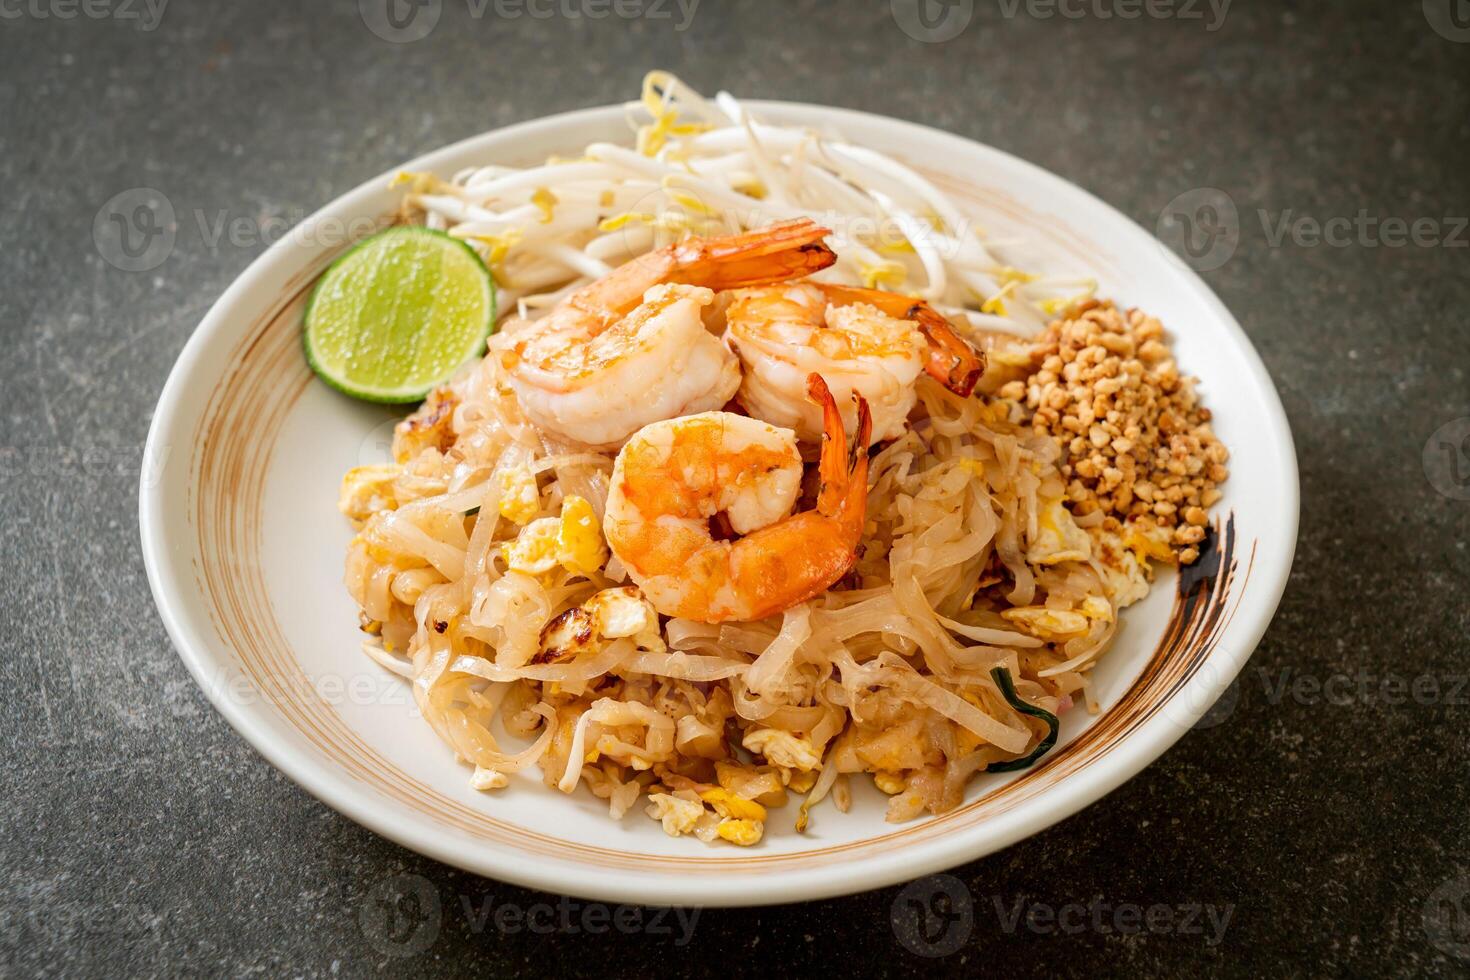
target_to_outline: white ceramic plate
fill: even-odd
[[[1182,367],[1197,376],[1221,437],[1234,451],[1214,550],[1184,584],[1162,575],[1149,599],[1126,611],[1119,640],[1096,671],[1103,713],[1068,712],[1059,746],[1029,771],[977,779],[960,808],[943,816],[890,826],[876,790],[857,787],[849,814],[819,806],[805,835],[790,829],[795,807],[775,812],[761,844],[748,850],[670,837],[637,810],[618,823],[584,790],[571,798],[545,788],[534,770],[493,795],[470,790],[467,772],[415,714],[408,689],[361,654],[356,609],[341,584],[344,549],[353,532],[335,509],[339,478],[352,465],[387,459],[392,413],[346,399],[313,378],[300,352],[299,325],[302,296],[354,227],[392,212],[399,198],[384,175],[335,200],[252,264],[204,318],[169,377],[152,424],[140,504],[143,549],[154,595],[167,630],[196,680],[229,722],[272,763],[332,807],[407,847],[465,869],[529,886],[606,900],[715,906],[785,902],[856,892],[947,868],[999,849],[1071,815],[1142,769],[1191,727],[1238,673],[1266,628],[1287,579],[1298,527],[1297,467],[1288,427],[1271,381],[1236,321],[1195,274],[1145,231],[1080,188],[1004,153],[945,133],[873,115],[785,103],[754,103],[752,109],[773,121],[817,126],[915,163],[953,192],[993,236],[1016,231],[1036,241],[1048,270],[1096,275],[1102,295],[1149,310],[1170,328]],[[527,165],[599,140],[628,140],[622,109],[607,107],[557,116],[477,136],[404,165],[406,169],[444,174],[484,163]]]

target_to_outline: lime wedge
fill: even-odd
[[[495,321],[495,291],[492,277],[480,257],[465,243],[446,234],[421,227],[394,227],[374,235],[339,258],[326,270],[313,291],[304,318],[304,348],[309,365],[326,383],[353,397],[376,402],[401,403],[420,400],[470,358],[482,353]]]

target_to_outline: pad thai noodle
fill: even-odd
[[[346,587],[361,608],[366,654],[410,683],[423,716],[487,792],[536,775],[561,793],[591,791],[618,819],[637,806],[672,834],[749,846],[760,840],[772,810],[798,796],[792,821],[803,831],[817,802],[851,806],[851,778],[870,778],[887,797],[890,822],[955,808],[977,773],[1025,768],[1052,747],[1060,714],[1097,708],[1091,672],[1119,632],[1119,611],[1147,593],[1155,566],[1196,561],[1227,458],[1188,379],[1179,375],[1158,320],[1096,298],[1094,282],[1018,269],[933,182],[899,160],[819,132],[762,122],[729,94],[707,100],[668,74],[652,73],[630,111],[635,145],[591,144],[579,156],[521,170],[491,165],[444,177],[404,173],[401,220],[444,231],[476,248],[496,278],[504,316],[486,352],[397,427],[391,462],[348,472],[339,505],[358,530],[347,553]]]

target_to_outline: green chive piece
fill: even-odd
[[[1009,672],[1004,667],[994,667],[990,673],[1008,703],[1020,713],[1043,719],[1048,725],[1050,730],[1048,734],[1028,756],[1019,759],[993,763],[986,767],[986,772],[1010,772],[1028,768],[1055,745],[1060,723],[1055,715],[1022,700],[1016,690]]]

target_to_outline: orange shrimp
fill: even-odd
[[[928,342],[925,371],[951,391],[963,397],[969,397],[986,367],[986,356],[956,334],[950,322],[923,300],[888,291],[838,285],[818,284],[832,305],[869,304],[891,317],[913,321]]]
[[[693,238],[647,253],[572,293],[542,318],[529,324],[511,322],[491,344],[526,415],[544,432],[571,442],[604,449],[617,448],[643,424],[724,406],[739,385],[739,362],[724,344],[707,330],[701,315],[718,291],[785,281],[827,268],[837,257],[821,240],[830,231],[804,218],[736,235],[707,239]]]
[[[818,468],[819,488],[814,510],[790,514],[800,492],[802,465],[794,433],[742,415],[716,411],[658,422],[645,426],[628,441],[616,459],[604,524],[608,544],[659,613],[713,623],[762,619],[818,595],[846,574],[855,561],[865,516],[870,418],[867,402],[857,395],[857,431],[849,449],[840,410],[821,376],[808,377],[808,396],[823,407],[825,427]],[[720,541],[711,532],[710,521],[722,514],[739,538]]]

